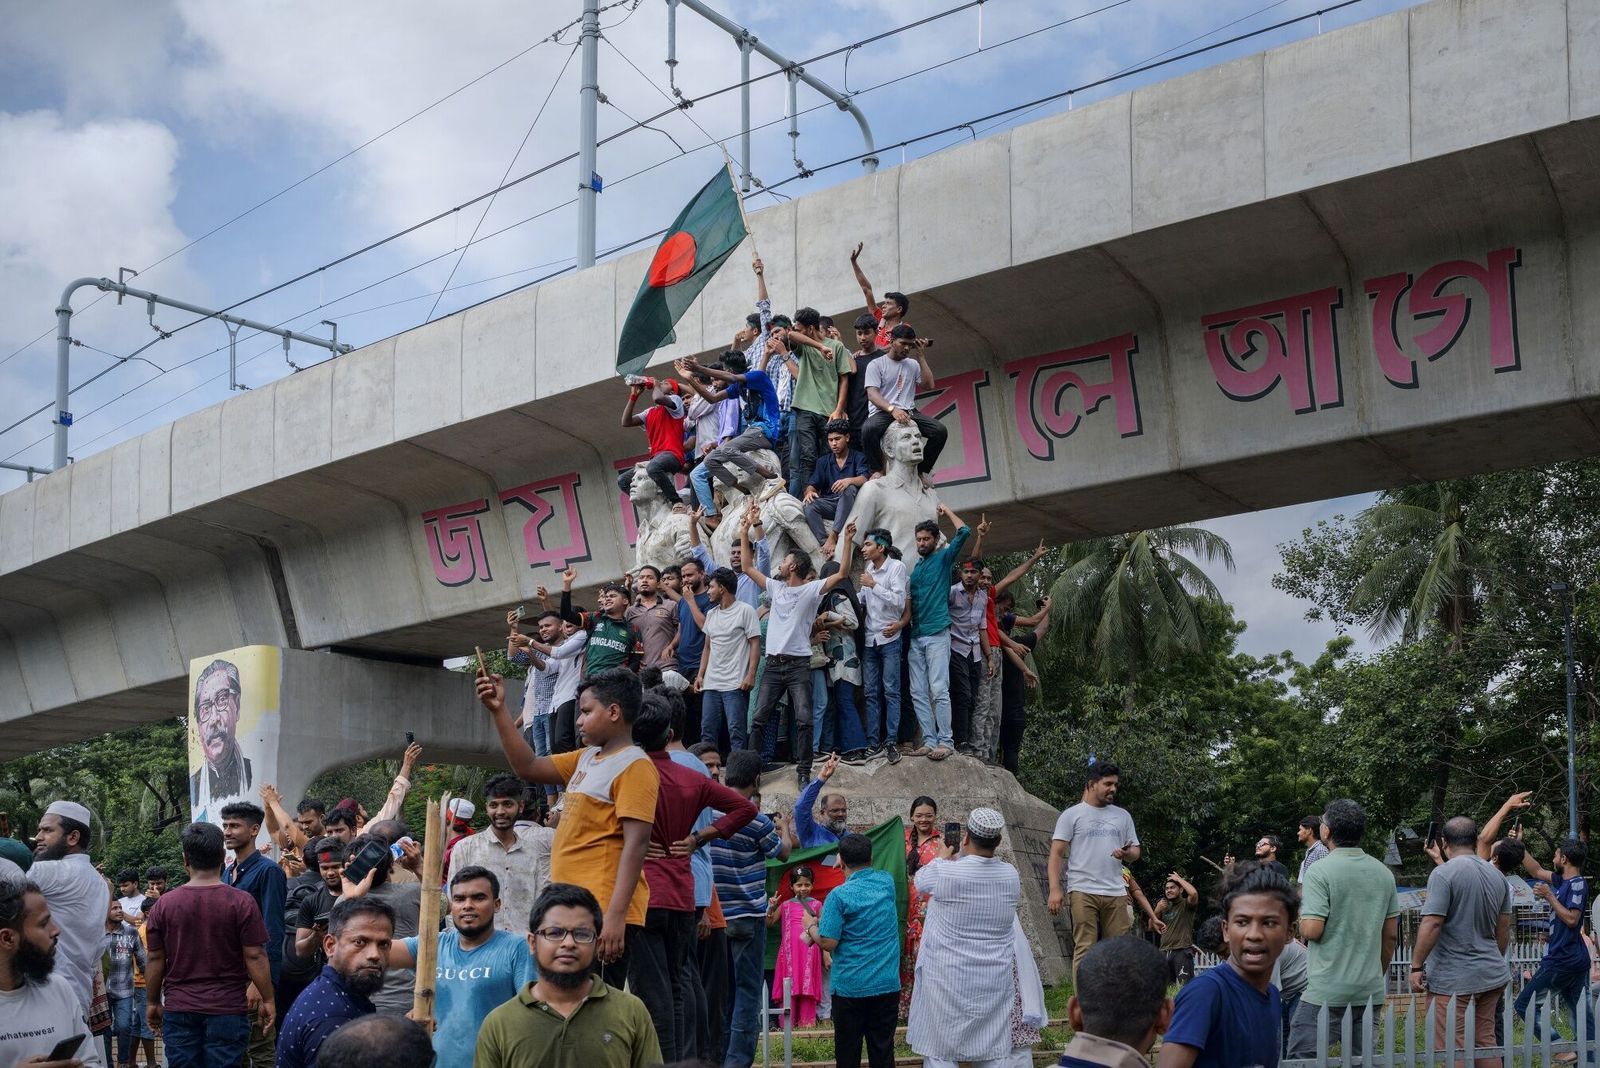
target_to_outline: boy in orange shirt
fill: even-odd
[[[642,871],[656,810],[659,779],[649,757],[632,742],[632,726],[643,696],[638,678],[624,668],[612,668],[586,678],[578,695],[577,728],[585,749],[547,757],[535,756],[506,707],[504,683],[499,675],[480,676],[476,683],[479,699],[490,712],[512,771],[526,782],[564,786],[563,812],[551,851],[550,882],[571,883],[588,888],[604,906],[603,926],[597,941],[597,957],[607,984],[620,989],[627,974],[627,947],[644,924],[649,895]]]

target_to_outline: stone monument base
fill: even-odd
[[[849,826],[861,831],[898,815],[909,828],[911,803],[924,794],[938,802],[940,827],[946,820],[964,823],[972,808],[991,807],[1002,813],[1007,826],[997,855],[1015,865],[1021,874],[1022,898],[1020,916],[1044,981],[1051,985],[1068,975],[1071,958],[1068,916],[1051,917],[1047,909],[1047,866],[1057,810],[1025,791],[1011,773],[960,753],[941,761],[906,756],[895,766],[878,757],[862,765],[841,764],[824,790],[844,792],[849,801]],[[791,812],[798,793],[793,766],[787,766],[762,776],[761,810]]]

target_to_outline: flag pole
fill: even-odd
[[[743,195],[738,191],[738,182],[733,160],[722,143],[718,141],[718,146],[723,155],[725,164],[746,233],[752,246],[753,259],[760,259],[754,232],[745,207]]]

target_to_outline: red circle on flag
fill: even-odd
[[[649,268],[648,277],[649,284],[655,288],[665,288],[674,285],[688,277],[694,271],[697,251],[694,239],[689,233],[680,231],[669,236],[658,249]]]

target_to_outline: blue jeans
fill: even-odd
[[[841,680],[831,684],[833,702],[837,751],[847,753],[865,748],[866,744],[855,699],[855,684]]]
[[[829,686],[826,668],[813,668],[811,672],[811,698],[813,746],[816,753],[823,754],[835,751],[835,734],[834,712],[829,703]]]
[[[525,739],[533,750],[536,756],[551,756],[551,714],[533,715],[531,724],[524,732]],[[558,794],[555,786],[547,785],[542,788],[544,793],[551,798]]]
[[[727,1050],[723,1063],[724,1068],[749,1068],[754,1059],[759,1035],[763,1028],[761,989],[766,945],[766,927],[763,919],[758,917],[729,918],[726,932],[732,968],[732,999]]]
[[[690,476],[690,480],[696,501],[704,510],[705,515],[714,516],[718,514],[712,492],[710,468],[703,460],[692,469]]]
[[[1565,970],[1551,967],[1548,963],[1541,963],[1534,975],[1523,987],[1514,1004],[1514,1012],[1517,1019],[1524,1019],[1530,1003],[1536,995],[1547,992],[1559,997],[1565,1005],[1574,1029],[1577,1025],[1577,1007],[1587,987],[1589,969],[1587,963]],[[1532,1031],[1535,1039],[1543,1039],[1540,1011],[1535,1009]],[[1591,1040],[1595,1034],[1593,1017],[1590,1011],[1585,1033]]]
[[[163,1017],[162,1037],[169,1068],[235,1068],[245,1054],[250,1033],[249,1017],[245,1015],[210,1015],[198,1013],[167,1011]]]
[[[701,741],[718,746],[721,727],[725,722],[731,751],[738,751],[745,748],[747,735],[746,729],[749,694],[743,690],[728,691],[702,691]]]
[[[875,749],[886,740],[889,745],[897,744],[901,709],[901,659],[904,639],[898,633],[895,638],[880,645],[867,645],[865,649],[864,668],[864,684],[867,719],[868,746]],[[887,716],[887,730],[883,721]]]
[[[936,635],[912,638],[910,655],[911,697],[924,738],[923,743],[931,748],[953,748],[949,675],[950,645],[949,630]]]

